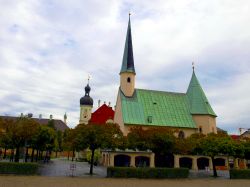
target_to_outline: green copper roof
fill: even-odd
[[[130,72],[135,73],[134,62],[133,53],[132,36],[131,32],[130,17],[129,19],[126,38],[125,44],[123,57],[121,70],[120,73],[126,72]]]
[[[190,105],[190,110],[191,114],[206,114],[216,116],[216,115],[209,103],[203,90],[196,76],[194,70],[192,76],[187,92],[187,95],[189,99]]]
[[[123,120],[126,125],[141,125],[162,126],[176,127],[197,128],[193,120],[189,110],[189,103],[187,95],[183,93],[177,93],[157,91],[149,90],[135,89],[133,97],[128,97],[124,96],[122,92],[120,91],[121,100],[122,104],[122,110]]]

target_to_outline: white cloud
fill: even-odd
[[[250,112],[248,94],[249,67],[250,35],[250,2],[246,0],[233,1],[225,0],[200,1],[196,0],[183,1],[167,0],[152,1],[148,0],[142,1],[82,1],[78,0],[72,1],[35,1],[29,0],[23,1],[11,0],[7,2],[0,0],[0,106],[0,114],[8,113],[16,115],[22,112],[33,112],[37,117],[41,112],[45,118],[51,114],[62,119],[65,111],[68,113],[68,117],[71,127],[77,123],[79,114],[79,99],[84,93],[84,87],[87,81],[87,75],[91,73],[91,94],[97,106],[97,100],[110,101],[114,106],[119,82],[119,71],[121,63],[127,25],[128,11],[132,11],[132,31],[137,79],[136,86],[143,88],[185,92],[191,77],[191,62],[195,60],[198,77],[218,115],[218,125],[233,132],[234,124],[239,124],[243,127],[249,127],[248,122],[250,118],[246,115]]]

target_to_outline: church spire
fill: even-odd
[[[129,18],[127,32],[124,51],[121,69],[120,74],[126,72],[130,72],[135,74],[134,62],[133,53],[132,36],[131,32],[130,15],[131,15],[129,12]]]
[[[190,104],[190,110],[191,114],[205,114],[209,115],[216,116],[216,115],[211,106],[200,84],[195,74],[194,67],[193,65],[193,71],[191,80],[188,87],[187,94]]]

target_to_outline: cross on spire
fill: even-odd
[[[88,83],[89,85],[90,76],[88,73],[88,77],[87,81],[88,79]]]
[[[195,68],[194,64],[194,60],[192,63],[192,66],[193,72]]]

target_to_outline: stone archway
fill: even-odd
[[[143,156],[138,156],[136,157],[135,158],[135,166],[138,167],[149,167],[150,163],[150,161],[149,157]]]
[[[174,155],[170,153],[168,154],[155,154],[155,167],[162,167],[173,168],[174,166]]]
[[[128,167],[130,166],[131,158],[130,156],[121,154],[119,155],[115,155],[114,158],[114,166],[121,167]]]
[[[201,157],[197,159],[197,166],[199,170],[205,170],[206,167],[209,167],[209,159],[204,157]]]
[[[186,157],[181,157],[179,160],[180,167],[192,169],[192,158]]]
[[[225,166],[226,162],[227,161],[223,158],[215,158],[214,161],[214,165],[217,166]]]

